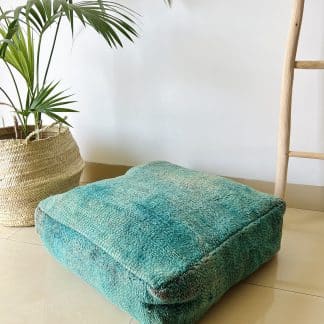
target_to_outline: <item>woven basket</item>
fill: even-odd
[[[0,128],[0,224],[7,226],[30,226],[34,225],[34,212],[37,205],[41,200],[51,195],[66,191],[78,185],[84,165],[84,163],[80,155],[78,147],[67,127],[50,127],[42,135],[42,139],[36,141],[16,140],[12,139],[13,128]]]

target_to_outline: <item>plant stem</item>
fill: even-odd
[[[36,85],[37,93],[39,90],[39,72],[40,56],[41,45],[42,41],[43,33],[40,33],[39,38],[38,46],[37,50],[37,54],[36,69],[36,83],[37,81]]]
[[[22,122],[21,117],[19,113],[19,111],[15,106],[9,95],[7,93],[2,87],[0,87],[0,91],[4,94],[10,103],[10,104],[14,110],[16,114],[19,119],[20,123],[21,123],[22,127],[24,127],[24,123]]]
[[[16,116],[14,116],[14,124],[15,138],[18,139],[19,137],[19,128],[18,121]]]
[[[1,105],[9,107],[14,108],[12,105],[5,102],[0,102],[0,106]]]
[[[7,68],[8,69],[10,74],[16,90],[19,101],[20,107],[22,111],[23,109],[23,107],[21,98],[17,83],[17,82],[11,69],[8,63],[6,61],[5,64]]]
[[[4,12],[1,6],[0,7],[0,12],[3,16],[4,14]],[[7,27],[9,27],[9,24],[7,19],[4,19]]]
[[[43,81],[43,86],[45,85],[47,76],[48,74],[49,69],[52,59],[53,54],[55,47],[57,39],[57,37],[58,33],[62,18],[62,14],[61,14],[58,22],[57,25],[56,29],[52,46],[48,62],[46,69],[46,70]]]
[[[10,105],[9,106],[13,108],[20,123],[22,127],[22,130],[25,137],[27,133],[27,122],[20,117],[19,111],[15,106],[13,102],[10,98],[10,97],[5,90],[1,87],[0,86],[0,91],[3,93],[10,103]],[[5,105],[7,104],[3,103],[1,104],[5,104]]]
[[[16,112],[17,110],[15,107],[13,102],[10,98],[6,91],[0,86],[0,91],[3,92],[3,93],[6,97],[10,103],[11,105],[15,110]]]
[[[40,55],[43,32],[41,32],[39,36],[39,39],[37,51],[36,71],[36,91],[38,94],[39,90],[39,83],[40,79],[39,75]],[[35,130],[38,130],[39,126],[39,121],[40,117],[37,112],[34,113],[35,125]],[[38,137],[37,140],[39,139]]]

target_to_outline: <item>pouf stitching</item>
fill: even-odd
[[[267,218],[274,210],[278,209],[285,208],[285,204],[282,200],[282,204],[278,204],[278,205],[273,207],[266,213],[256,220],[255,220],[232,235],[212,251],[205,256],[195,264],[190,266],[188,270],[178,275],[171,278],[166,282],[155,288],[150,287],[152,292],[155,296],[159,296],[159,293],[166,293],[169,288],[168,286],[172,285],[176,281],[180,280],[191,273],[195,273],[199,269],[203,267],[206,263],[211,262],[213,258],[224,245],[229,244],[231,240],[232,240],[243,232],[248,230],[249,228],[253,227],[265,218]]]
[[[264,218],[268,217],[270,213],[279,208],[284,208],[285,204],[283,200],[279,203],[275,206],[269,209],[266,213],[239,230],[233,234],[214,249],[197,262],[189,266],[189,267],[186,271],[174,276],[168,280],[155,287],[150,283],[146,280],[139,276],[122,263],[117,260],[106,250],[99,246],[95,243],[89,238],[85,235],[74,228],[72,229],[87,239],[93,244],[97,246],[106,253],[118,264],[131,274],[137,279],[145,284],[152,295],[162,300],[164,300],[162,296],[167,294],[168,290],[170,291],[172,284],[176,281],[180,280],[194,272],[203,267],[205,263],[211,262],[214,256],[223,246],[227,244],[235,237],[245,231],[254,226],[258,223]],[[36,213],[42,213],[48,217],[54,219],[39,207],[38,207]],[[187,300],[179,301],[176,303],[181,303],[188,302],[188,298]],[[197,295],[189,300],[194,300],[197,296]],[[58,221],[53,219],[63,225],[68,226]]]
[[[134,173],[131,177],[121,182],[112,183],[112,180],[108,180],[80,188],[80,195],[77,189],[69,194],[64,195],[60,195],[53,199],[49,199],[44,202],[44,209],[59,220],[71,228],[75,228],[95,242],[122,264],[127,269],[146,282],[151,283],[151,286],[156,287],[164,283],[167,279],[185,271],[188,266],[197,262],[234,233],[230,226],[227,226],[228,221],[222,215],[218,215],[217,206],[213,217],[211,208],[208,211],[212,227],[205,229],[209,234],[210,239],[204,235],[203,240],[199,240],[200,230],[196,231],[195,224],[195,215],[191,216],[192,208],[186,214],[186,208],[181,212],[181,198],[185,201],[187,196],[194,195],[196,191],[200,192],[204,191],[210,199],[206,201],[212,209],[213,203],[207,202],[213,198],[218,197],[222,195],[226,195],[227,199],[223,197],[218,204],[224,215],[233,214],[237,217],[232,221],[236,231],[247,225],[261,216],[270,208],[269,204],[274,205],[275,198],[261,193],[257,197],[251,189],[243,185],[237,184],[229,180],[217,176],[210,179],[206,184],[202,183],[202,187],[195,186],[189,190],[183,191],[187,187],[182,185],[184,181],[183,176],[186,178],[187,171],[190,172],[187,181],[195,183],[200,179],[194,179],[201,173],[188,170],[181,167],[166,162],[157,164],[158,169],[153,169],[151,164],[148,164],[146,170],[138,174]],[[150,184],[150,178],[153,178],[152,183],[161,188],[156,192],[156,196],[162,195],[161,201],[156,200],[159,206],[165,205],[163,210],[158,211],[161,216],[153,215],[158,213],[153,210],[152,220],[153,219],[152,227],[158,236],[153,235],[150,229],[151,223],[150,214],[138,207],[138,203],[147,207],[154,207],[155,199],[155,195],[140,195],[130,201],[133,205],[127,204],[125,207],[123,203],[119,204],[119,200],[123,200],[124,188],[128,194],[126,189],[139,181],[141,185],[139,189],[141,193],[141,186],[145,184]],[[153,246],[158,247],[159,251],[154,249],[158,256],[160,253],[166,257],[167,262],[161,258],[155,257],[156,253],[152,256],[152,260],[156,260],[160,267],[153,271],[147,271],[143,272],[141,262],[141,252],[137,247],[136,235],[141,235],[141,226],[145,231],[146,241],[148,246]],[[126,231],[123,235],[123,245],[126,253],[132,253],[132,248],[127,250],[128,241],[134,244],[136,258],[128,257],[121,253],[118,244],[119,241],[114,239],[114,235],[105,224],[105,219],[99,215],[105,213],[107,217],[107,224],[111,224],[115,229],[118,237],[123,234],[118,228],[118,221],[124,226]],[[168,181],[169,177],[168,172],[175,177],[179,172],[179,184],[176,183],[171,189],[176,191],[179,203],[178,207],[168,203],[168,199],[163,199],[163,191],[169,192]],[[163,242],[163,235],[158,232],[162,227],[173,237],[175,242],[178,240],[177,235],[184,235],[185,240],[179,242],[180,248],[175,247],[177,243],[171,243],[169,248],[168,242],[164,240],[163,244],[158,243],[161,238]],[[132,222],[123,225],[123,219],[133,219],[134,210],[137,213],[135,225],[137,224],[137,234],[129,236],[124,234],[131,230],[126,227],[132,227]],[[213,233],[217,232],[218,216],[221,216],[220,227],[224,221],[225,225],[221,238],[214,237]],[[204,206],[200,204],[200,197],[196,204],[192,206],[197,206],[198,219],[202,217],[200,210],[204,211]],[[89,199],[85,196],[87,202],[84,206],[82,200],[78,202],[78,197],[81,197],[89,191],[93,195]],[[187,238],[195,244],[195,250],[190,254],[190,245],[183,244]],[[175,212],[168,217],[164,223],[163,211],[172,211],[175,207]],[[253,201],[249,200],[252,196],[255,196],[256,202],[260,201],[260,209],[253,205]],[[177,211],[188,215],[181,218],[179,224],[177,221]],[[150,192],[150,185],[144,185],[144,192]],[[144,261],[145,266],[150,266],[149,256]],[[81,218],[78,217],[78,211],[84,209],[86,211],[81,213]],[[145,247],[146,244],[139,238],[139,244]],[[191,173],[198,173],[192,180]],[[110,197],[105,205],[106,194]],[[110,198],[112,198],[112,209],[110,209]],[[99,223],[96,219],[97,215],[92,212],[98,213]],[[240,227],[236,226],[242,223],[241,219],[245,220]],[[155,179],[160,179],[162,176],[163,183]],[[175,232],[172,230],[168,231],[168,228],[174,228]],[[118,191],[118,195],[114,195],[114,191]],[[114,219],[118,213],[117,222]],[[193,222],[187,219],[192,217]],[[190,232],[197,234],[192,236]],[[171,259],[177,259],[175,263]],[[227,207],[224,211],[222,206]],[[67,215],[74,215],[72,218]],[[176,263],[178,266],[171,266]],[[216,189],[214,194],[212,189]],[[228,194],[233,192],[233,196]],[[245,202],[246,197],[249,202]],[[102,227],[100,222],[104,222]],[[163,222],[161,227],[159,222]],[[176,226],[176,222],[181,226]],[[139,260],[135,261],[138,256]],[[230,202],[234,201],[234,205]],[[79,226],[79,222],[83,223]],[[118,188],[123,188],[119,191]],[[100,207],[97,207],[98,202]],[[162,272],[161,269],[166,270]],[[193,231],[189,230],[190,227]]]

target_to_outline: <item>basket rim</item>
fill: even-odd
[[[25,139],[17,139],[13,138],[5,139],[1,139],[1,134],[2,132],[6,132],[14,134],[14,128],[13,126],[9,126],[7,127],[0,127],[0,145],[31,145],[36,143],[40,143],[52,140],[57,137],[67,133],[69,132],[69,127],[65,126],[57,127],[59,126],[53,126],[47,129],[43,134],[49,133],[53,133],[50,135],[45,137],[38,140],[34,140],[27,143]],[[27,127],[33,128],[32,124]],[[21,128],[21,126],[18,127]]]

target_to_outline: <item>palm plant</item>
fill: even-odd
[[[0,38],[0,59],[6,67],[11,78],[16,92],[15,98],[11,97],[1,85],[0,90],[5,99],[0,104],[11,108],[15,112],[16,122],[20,132],[16,131],[16,137],[26,138],[30,131],[30,120],[32,116],[34,129],[39,130],[42,126],[42,115],[46,115],[58,123],[62,123],[70,126],[67,120],[60,115],[60,113],[77,112],[69,106],[75,102],[67,92],[58,90],[59,82],[47,82],[48,74],[52,62],[53,54],[62,22],[65,18],[68,22],[73,35],[76,19],[85,26],[92,28],[101,35],[110,47],[122,47],[124,38],[132,42],[137,35],[135,19],[136,13],[130,9],[118,3],[102,0],[92,0],[76,2],[72,0],[27,0],[25,4],[12,10],[5,11],[0,6]],[[41,74],[40,63],[43,36],[51,27],[55,27],[52,44],[44,72]],[[18,73],[24,81],[25,89],[20,88],[16,79]]]

